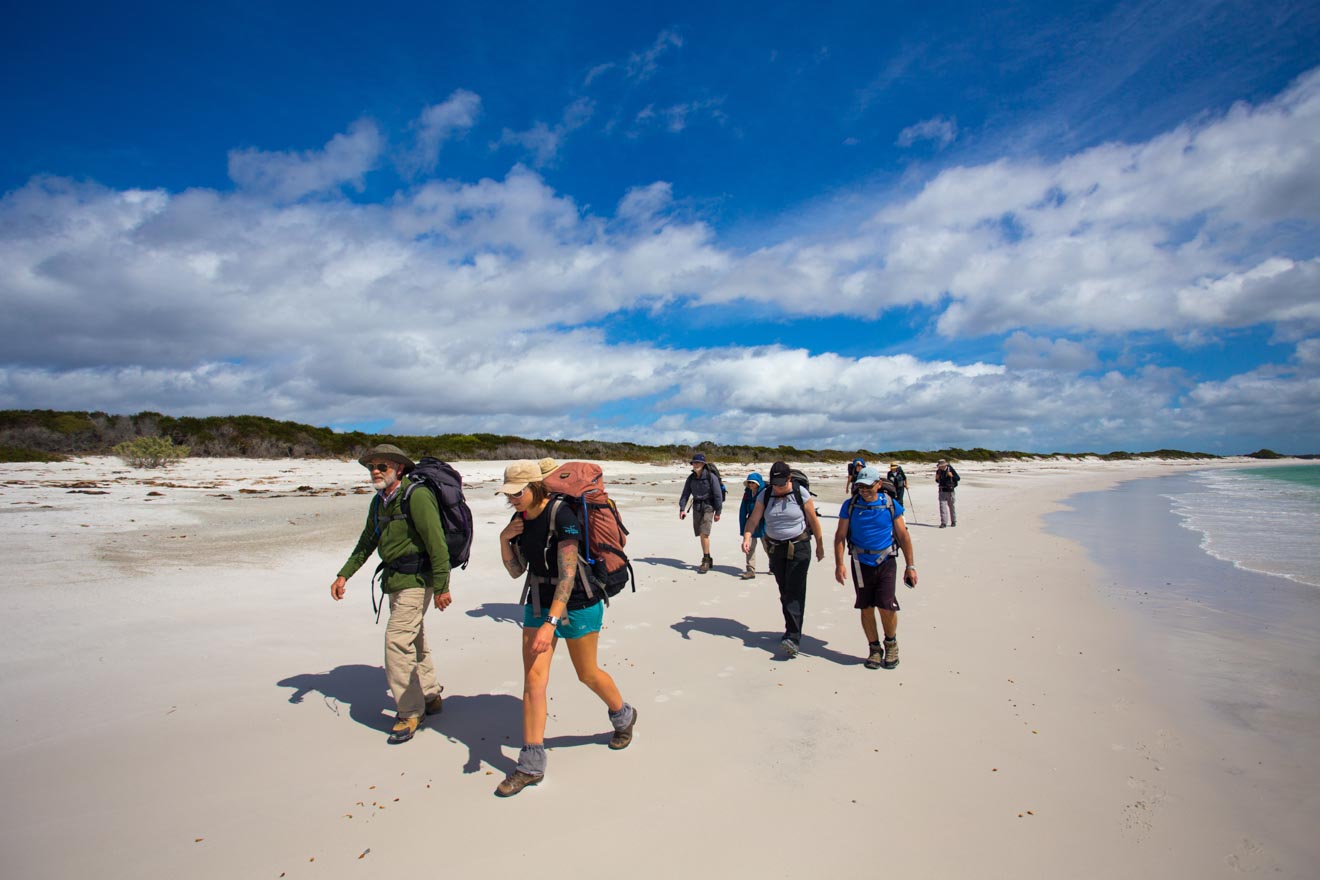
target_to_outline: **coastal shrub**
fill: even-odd
[[[141,468],[154,468],[165,467],[187,456],[189,451],[189,447],[177,445],[169,437],[145,436],[117,444],[112,452],[130,466]]]
[[[48,462],[65,461],[65,456],[26,447],[7,445],[0,445],[0,462],[8,463],[29,462]]]

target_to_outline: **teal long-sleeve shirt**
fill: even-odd
[[[425,552],[432,562],[429,570],[413,574],[389,571],[383,578],[382,591],[391,593],[410,588],[432,588],[438,593],[448,592],[450,567],[449,554],[434,493],[428,487],[418,486],[410,497],[411,524],[402,518],[387,520],[391,516],[402,517],[403,486],[379,512],[380,530],[378,534],[375,509],[379,503],[379,496],[372,501],[363,530],[355,548],[337,575],[350,579],[366,562],[374,551],[378,551],[382,561],[388,562],[419,552]]]

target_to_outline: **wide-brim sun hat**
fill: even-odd
[[[359,463],[365,467],[370,461],[383,459],[401,465],[405,472],[410,471],[415,467],[415,463],[398,447],[391,444],[380,444],[367,451],[358,459]]]
[[[544,477],[540,464],[530,460],[521,460],[512,463],[505,468],[503,485],[496,491],[496,495],[502,494],[511,495],[520,493],[531,483],[543,481]]]
[[[539,460],[537,463],[543,477],[547,477],[559,468],[558,462],[553,457],[546,457]]]

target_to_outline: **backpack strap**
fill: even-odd
[[[879,492],[879,500],[883,500],[883,506],[889,513],[891,520],[891,543],[888,547],[881,549],[862,548],[857,546],[852,538],[852,529],[849,530],[848,545],[850,554],[853,558],[855,566],[858,555],[871,554],[879,556],[898,556],[898,545],[892,538],[895,519],[894,501],[885,492]],[[881,505],[879,503],[871,504],[864,501],[859,501],[859,496],[854,492],[850,513],[860,507],[864,509],[875,509]]]

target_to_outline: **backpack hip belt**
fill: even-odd
[[[787,551],[786,558],[790,560],[795,559],[795,551],[798,544],[805,543],[809,543],[811,535],[810,530],[805,530],[800,534],[793,538],[782,540],[771,539],[768,536],[764,539],[768,542],[770,554],[778,552],[780,548],[787,547]]]
[[[429,556],[425,553],[415,553],[405,555],[389,561],[382,561],[377,567],[373,575],[371,584],[373,609],[378,624],[381,611],[385,605],[385,581],[391,573],[414,574],[429,572],[431,568],[431,562]],[[378,578],[381,589],[381,599],[378,604],[376,597],[376,589]]]

